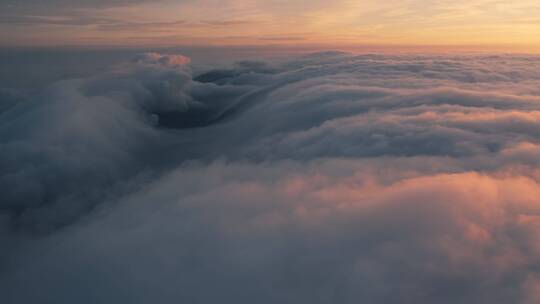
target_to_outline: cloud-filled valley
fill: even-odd
[[[517,303],[528,304],[540,300],[540,56],[472,54],[453,55],[359,54],[332,51],[244,61],[213,67],[179,54],[143,53],[92,75],[58,81],[39,90],[25,91],[0,86],[0,247],[0,297],[2,303]]]

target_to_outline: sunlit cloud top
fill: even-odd
[[[433,1],[421,0],[356,1],[348,0],[325,1],[287,0],[160,0],[156,1],[142,0],[72,0],[27,1],[0,0],[0,45],[255,45],[278,44],[289,45],[312,44],[351,45],[482,45],[486,46],[503,45],[514,47],[537,48],[540,44],[540,3],[535,0],[525,0],[517,2],[494,0],[437,0]]]

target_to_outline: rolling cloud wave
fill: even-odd
[[[540,194],[540,58],[528,56],[362,55],[327,51],[303,56],[279,64],[262,61],[242,61],[228,68],[192,72],[189,59],[180,55],[145,54],[94,77],[62,81],[40,92],[23,98],[1,93],[0,120],[0,209],[1,245],[10,248],[0,255],[0,290],[9,303],[32,302],[53,303],[127,302],[131,303],[208,302],[309,303],[536,303],[540,298],[539,252]]]

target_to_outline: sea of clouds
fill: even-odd
[[[188,57],[147,52],[92,76],[59,81],[42,89],[24,93],[6,88],[0,90],[0,303],[425,303],[540,303],[540,57],[512,55],[386,55],[323,52],[291,57],[280,61],[240,61],[228,67],[194,69]]]

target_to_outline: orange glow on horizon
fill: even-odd
[[[444,48],[497,50],[536,53],[540,51],[540,3],[535,0],[526,0],[515,3],[491,0],[451,1],[447,0],[426,2],[421,0],[389,1],[384,2],[371,0],[364,1],[338,0],[331,3],[324,1],[291,0],[257,1],[251,0],[147,1],[141,0],[136,4],[93,7],[73,5],[71,9],[55,7],[44,11],[30,6],[16,9],[4,7],[7,15],[0,30],[0,46],[52,46],[56,45],[147,46],[203,45],[208,46],[247,45],[324,46],[340,47],[379,46],[399,48],[405,46],[430,49]]]

